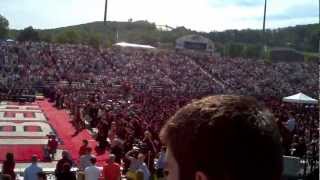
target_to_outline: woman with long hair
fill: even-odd
[[[6,174],[10,175],[13,180],[16,179],[16,175],[14,171],[15,167],[15,162],[13,153],[8,152],[6,155],[6,159],[3,163],[2,172],[2,174]]]

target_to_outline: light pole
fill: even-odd
[[[265,0],[264,11],[263,25],[263,31],[265,34],[265,30],[266,18],[266,12],[267,4],[267,0]],[[319,0],[319,1],[320,1],[320,0]]]
[[[106,0],[105,3],[104,19],[104,26],[108,27],[107,26],[107,12],[108,0]],[[108,37],[106,34],[106,36],[105,39],[106,37],[105,42],[107,46],[108,44]],[[107,33],[107,29],[106,27],[106,31]]]
[[[267,49],[266,36],[266,32],[265,28],[266,24],[266,14],[267,4],[267,0],[265,0],[264,10],[263,25],[263,35],[262,39],[263,38],[264,50],[265,56],[267,53]]]
[[[107,19],[107,10],[108,0],[105,1],[105,5],[104,18],[104,22],[106,25]]]

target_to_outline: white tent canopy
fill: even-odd
[[[116,43],[115,46],[126,47],[139,48],[150,49],[154,49],[155,47],[148,45],[136,44],[124,42],[119,42],[121,43]]]
[[[302,93],[299,93],[288,97],[284,97],[283,100],[285,102],[294,103],[309,104],[317,104],[318,102],[318,100],[312,98]]]

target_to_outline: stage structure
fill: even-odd
[[[209,39],[199,35],[189,35],[178,38],[176,41],[176,49],[187,49],[192,50],[203,51],[211,53],[215,52],[214,51],[214,43]]]

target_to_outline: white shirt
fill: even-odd
[[[85,180],[98,180],[100,176],[101,172],[101,171],[97,166],[93,165],[90,166],[86,168],[85,169]]]
[[[93,156],[91,154],[87,155],[89,154],[84,154],[86,155],[82,155],[80,158],[80,161],[79,166],[80,170],[85,170],[85,168],[91,166],[91,164],[90,160]]]

